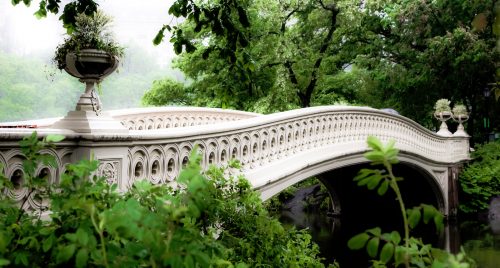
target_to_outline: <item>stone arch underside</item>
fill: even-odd
[[[367,165],[368,161],[363,155],[364,151],[351,154],[339,156],[319,162],[313,163],[307,163],[307,158],[301,163],[288,163],[292,165],[296,164],[297,168],[292,172],[289,171],[293,169],[284,170],[277,167],[270,167],[264,170],[246,175],[255,186],[255,189],[261,192],[262,199],[266,200],[279,193],[289,187],[308,178],[347,167]],[[400,152],[399,157],[400,163],[396,165],[412,169],[418,173],[425,181],[431,189],[435,198],[438,209],[445,215],[449,215],[448,194],[448,166],[444,164],[433,162],[412,154]],[[336,189],[330,187],[322,181],[329,190],[337,210],[335,212],[340,213],[341,208],[335,196]],[[275,175],[281,171],[283,176]],[[270,174],[266,181],[265,174]],[[260,182],[262,185],[255,185]],[[265,180],[265,184],[261,183]]]

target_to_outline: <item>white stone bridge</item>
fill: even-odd
[[[221,109],[176,107],[132,109],[108,112],[98,116],[91,111],[70,112],[64,120],[52,119],[5,123],[0,124],[0,162],[5,168],[3,173],[19,187],[6,193],[19,201],[28,199],[27,205],[35,209],[40,206],[38,201],[20,186],[22,181],[22,154],[18,145],[20,139],[35,130],[42,136],[52,133],[64,134],[65,140],[57,144],[56,149],[48,149],[44,151],[57,159],[58,168],[40,166],[37,171],[48,176],[52,182],[57,183],[60,174],[64,173],[66,164],[91,156],[100,161],[98,173],[107,177],[109,182],[118,184],[120,189],[127,189],[135,180],[146,179],[155,184],[172,184],[194,146],[198,146],[202,152],[204,168],[210,164],[222,164],[235,157],[241,161],[244,173],[254,187],[262,193],[262,198],[267,199],[293,184],[312,176],[343,167],[366,163],[363,154],[367,149],[366,140],[368,136],[373,135],[386,142],[392,139],[396,141],[396,146],[400,151],[400,161],[420,171],[432,188],[442,212],[452,215],[456,212],[457,202],[456,175],[461,164],[469,159],[469,136],[440,136],[424,128],[408,118],[365,107],[337,106],[322,106],[266,115]]]

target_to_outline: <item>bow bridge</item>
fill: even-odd
[[[135,180],[146,179],[155,184],[175,184],[175,179],[195,145],[202,151],[202,166],[223,164],[233,157],[242,162],[242,171],[256,189],[260,191],[263,199],[267,199],[294,184],[312,176],[317,176],[333,170],[367,163],[362,154],[367,150],[366,140],[369,135],[376,136],[384,142],[395,139],[402,164],[417,171],[423,183],[429,185],[430,191],[421,195],[434,195],[441,212],[451,216],[456,212],[457,200],[456,180],[460,165],[469,159],[469,136],[441,136],[424,128],[408,118],[365,107],[337,106],[324,106],[295,110],[267,115],[221,109],[174,107],[129,109],[96,114],[92,111],[73,111],[63,118],[4,123],[0,124],[0,162],[5,167],[4,173],[17,186],[6,194],[20,202],[26,199],[27,209],[38,209],[42,202],[31,195],[22,186],[22,155],[18,143],[20,139],[35,130],[42,136],[53,133],[66,135],[66,139],[58,144],[55,149],[46,149],[43,153],[51,154],[57,159],[58,167],[40,166],[37,172],[48,177],[51,182],[57,183],[67,164],[91,156],[100,161],[98,175],[106,176],[109,183],[116,183],[120,189],[126,190]],[[323,179],[328,188],[334,192],[336,188]]]

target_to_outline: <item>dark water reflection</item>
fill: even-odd
[[[402,226],[400,217],[396,212],[377,216],[365,211],[356,216],[348,215],[337,217],[330,217],[321,212],[313,211],[305,211],[303,199],[310,190],[299,190],[295,198],[286,203],[286,209],[281,212],[280,221],[286,224],[293,225],[300,229],[308,228],[314,240],[320,247],[321,256],[325,258],[325,263],[330,263],[336,260],[341,267],[360,268],[370,267],[369,261],[365,250],[352,251],[347,248],[347,241],[353,236],[369,228],[380,226],[383,232],[388,232],[398,229],[398,226]],[[494,225],[500,222],[500,213],[497,218],[490,216],[482,221],[476,220],[472,221],[450,222],[446,227],[446,235],[437,236],[435,230],[429,226],[419,226],[412,235],[416,237],[422,237],[425,243],[430,243],[437,247],[457,252],[463,247],[469,256],[474,259],[480,268],[500,268],[500,234],[494,232],[500,225]],[[359,215],[368,215],[368,219]],[[403,230],[397,230],[402,234]]]

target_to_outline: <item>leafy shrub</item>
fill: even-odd
[[[460,210],[465,213],[477,213],[487,210],[490,202],[493,197],[500,195],[500,141],[497,141],[477,146],[476,151],[472,153],[473,161],[467,165],[461,173],[459,177],[462,193],[460,200]]]
[[[98,166],[98,161],[84,161],[67,166],[68,173],[63,174],[59,185],[45,185],[46,193],[50,201],[50,219],[44,221],[34,213],[26,213],[3,195],[0,201],[0,265],[39,267],[53,266],[102,267],[250,267],[258,266],[273,267],[322,267],[318,254],[318,247],[312,243],[310,235],[303,231],[287,230],[275,219],[270,217],[264,208],[258,194],[252,190],[248,181],[230,174],[231,168],[238,168],[238,162],[232,162],[229,168],[212,168],[203,174],[200,167],[200,156],[193,154],[190,161],[177,180],[179,186],[175,188],[153,185],[146,181],[136,181],[128,192],[118,192],[115,185],[106,184],[105,178],[93,176]],[[38,149],[56,139],[48,138],[40,143],[35,134],[23,141],[26,156],[32,163],[24,166],[36,165],[48,156],[38,154]],[[13,187],[6,177],[1,176],[1,189]],[[33,187],[32,181],[42,181],[43,178],[28,179],[26,187]]]
[[[398,184],[402,179],[393,174],[393,165],[398,163],[398,151],[394,146],[394,140],[384,146],[376,137],[368,137],[367,143],[372,150],[363,155],[371,161],[371,165],[381,165],[384,169],[362,169],[354,179],[358,186],[365,186],[370,190],[376,190],[380,196],[385,195],[391,189],[396,195],[403,220],[404,234],[403,238],[397,230],[389,233],[383,233],[380,227],[369,229],[351,238],[348,242],[348,248],[355,250],[365,248],[369,256],[374,259],[372,263],[373,267],[398,267],[403,265],[407,268],[412,267],[453,268],[465,268],[476,267],[474,261],[467,257],[464,251],[454,255],[440,249],[434,248],[429,244],[424,244],[421,239],[410,236],[410,232],[422,221],[426,224],[432,221],[435,225],[438,233],[442,232],[444,227],[443,221],[444,217],[434,206],[424,204],[408,209],[405,206]]]

